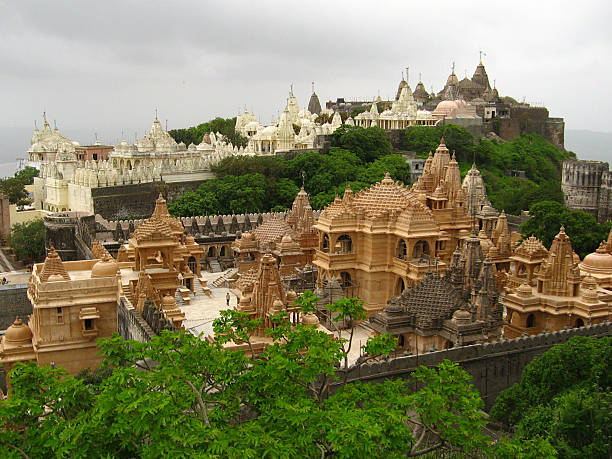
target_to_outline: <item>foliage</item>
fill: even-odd
[[[14,177],[21,181],[23,185],[29,185],[33,184],[33,179],[39,175],[39,170],[31,166],[27,166],[22,169],[14,173]]]
[[[330,203],[337,194],[342,195],[347,183],[355,192],[383,179],[385,172],[389,172],[394,179],[410,183],[410,168],[402,156],[393,154],[385,155],[370,163],[365,163],[353,152],[333,146],[329,153],[305,152],[290,160],[280,157],[263,156],[255,157],[240,156],[226,158],[213,168],[217,178],[207,181],[195,191],[186,193],[168,206],[173,215],[183,216],[206,215],[284,210],[290,207],[304,179],[304,188],[311,196],[311,206],[317,210]],[[250,189],[246,194],[237,188],[243,183]]]
[[[27,260],[40,260],[45,254],[45,229],[43,219],[38,219],[27,222],[12,225],[9,241],[9,245],[13,250],[17,258]]]
[[[517,440],[547,439],[557,450],[560,457],[577,457],[608,458],[612,453],[612,376],[608,370],[612,365],[612,337],[598,338],[574,337],[567,342],[554,346],[540,357],[533,360],[526,367],[519,382],[500,394],[491,412],[492,416],[515,428]]]
[[[24,185],[20,179],[16,178],[9,178],[5,179],[0,179],[0,190],[8,199],[10,204],[23,205],[29,204],[30,200],[28,197],[28,193],[25,189]]]
[[[362,162],[371,162],[385,155],[391,154],[393,149],[391,144],[387,138],[384,130],[375,127],[363,128],[344,124],[337,129],[332,135],[331,145],[340,148],[348,150],[355,154]]]
[[[4,457],[226,457],[230,458],[281,457],[399,457],[423,455],[436,450],[460,456],[474,454],[494,456],[512,451],[522,458],[523,445],[507,441],[494,445],[484,433],[485,415],[481,410],[483,403],[468,376],[457,364],[445,361],[436,368],[420,368],[407,380],[389,380],[379,384],[345,383],[338,380],[338,366],[348,352],[343,339],[335,339],[311,326],[292,325],[286,317],[274,317],[275,327],[266,332],[276,341],[261,355],[224,349],[222,342],[250,343],[250,332],[260,324],[239,311],[225,311],[215,325],[216,339],[209,341],[182,331],[174,333],[166,331],[149,342],[123,341],[119,335],[100,341],[106,374],[69,376],[62,370],[34,364],[18,364],[10,374],[12,389],[9,399],[0,402],[0,454]],[[363,307],[355,298],[333,305],[335,311],[352,319],[363,316]],[[375,358],[392,350],[396,341],[384,335],[374,346],[381,353],[370,357]],[[531,453],[543,455],[550,450],[550,445],[531,442]],[[301,304],[307,311],[316,299],[310,292],[301,297]],[[331,383],[337,384],[336,391],[329,391]]]
[[[455,151],[457,161],[471,164],[473,160],[473,154],[475,149],[474,138],[466,129],[449,123],[444,123],[433,128],[428,126],[412,126],[403,131],[403,135],[400,145],[401,149],[415,152],[421,157],[426,157],[429,152],[435,152],[443,136],[447,147],[451,152]]]
[[[598,224],[595,218],[591,215],[578,210],[568,210],[561,204],[557,202],[543,201],[531,206],[530,211],[531,218],[521,226],[521,233],[526,237],[533,235],[542,241],[545,246],[549,247],[562,226],[565,225],[565,230],[571,241],[574,251],[582,258],[596,250],[602,240],[606,240],[612,226],[612,222]]]
[[[183,142],[187,146],[192,143],[197,145],[202,142],[204,135],[208,133],[220,133],[230,142],[235,146],[246,146],[248,140],[239,133],[235,131],[236,118],[225,119],[218,117],[210,121],[202,123],[195,127],[170,130],[168,132],[176,142]]]

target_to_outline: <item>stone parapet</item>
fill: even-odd
[[[387,379],[408,378],[414,370],[420,366],[434,367],[446,359],[460,364],[473,378],[473,383],[479,391],[488,410],[492,406],[499,393],[519,381],[524,368],[532,359],[541,355],[554,345],[564,343],[574,336],[601,337],[612,335],[612,321],[604,323],[537,335],[533,335],[490,343],[460,347],[423,354],[400,357],[370,363],[350,368],[348,374],[348,381],[381,382]],[[341,383],[332,383],[332,391]]]

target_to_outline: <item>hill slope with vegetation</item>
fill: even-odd
[[[485,138],[475,139],[466,129],[450,124],[434,127],[412,127],[406,130],[400,145],[402,149],[416,152],[418,156],[425,157],[438,146],[440,138],[444,137],[447,147],[455,152],[463,177],[474,161],[484,179],[490,201],[494,207],[512,214],[518,214],[523,210],[529,209],[532,204],[544,200],[563,203],[563,195],[561,189],[561,161],[576,157],[573,153],[559,150],[551,143],[541,136],[531,134],[519,136],[510,141],[492,140]],[[525,177],[513,177],[511,171],[524,171]]]
[[[389,171],[394,179],[409,183],[410,171],[402,156],[395,153],[383,130],[376,128],[359,128],[344,125],[333,134],[329,153],[306,152],[290,160],[280,157],[229,157],[213,168],[218,178],[206,182],[195,191],[187,193],[170,206],[172,213],[182,216],[274,211],[287,210],[303,182],[306,190],[311,196],[313,208],[322,208],[343,192],[347,183],[355,192],[383,178],[385,172]],[[510,141],[475,139],[466,129],[450,124],[434,128],[417,126],[406,129],[400,144],[402,150],[415,151],[421,158],[436,149],[443,135],[448,149],[455,151],[463,176],[475,161],[484,177],[489,197],[494,207],[515,215],[542,200],[563,203],[560,181],[561,161],[573,157],[572,153],[560,151],[544,138],[536,135],[522,135]],[[192,128],[169,131],[177,141],[199,143],[206,131],[219,131],[232,140],[235,121],[219,118]],[[509,175],[512,170],[524,170],[525,178],[513,177]]]

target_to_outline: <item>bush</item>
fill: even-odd
[[[28,260],[39,261],[45,256],[45,229],[43,220],[38,219],[29,222],[16,224],[12,226],[11,233],[9,240],[9,245],[14,251],[16,257],[23,260]]]

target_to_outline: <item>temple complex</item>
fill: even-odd
[[[0,360],[6,372],[10,371],[15,363],[32,360],[42,365],[60,366],[73,375],[87,368],[95,369],[102,359],[97,346],[97,339],[110,337],[117,329],[117,306],[119,299],[119,288],[118,263],[108,256],[103,259],[63,262],[52,247],[44,262],[34,266],[28,286],[28,297],[33,307],[33,312],[27,325],[19,318],[8,328],[0,346]]]
[[[312,312],[304,314],[300,313],[299,308],[294,303],[298,295],[292,290],[286,291],[282,281],[277,261],[271,254],[265,254],[259,260],[250,291],[244,292],[240,299],[236,310],[247,313],[250,319],[261,319],[261,323],[253,332],[250,337],[250,344],[245,342],[240,343],[230,342],[225,345],[229,349],[241,349],[258,354],[264,351],[274,341],[264,331],[275,326],[272,317],[281,314],[291,321],[291,323],[312,326],[326,333],[330,333],[320,323],[316,315]]]
[[[370,314],[382,309],[390,297],[400,294],[407,286],[416,284],[435,265],[440,272],[445,272],[453,250],[469,232],[470,226],[465,195],[461,186],[460,175],[457,162],[449,157],[448,151],[442,141],[434,156],[428,158],[423,175],[412,189],[395,181],[387,174],[384,179],[371,187],[354,194],[350,188],[346,189],[343,198],[338,198],[322,211],[314,227],[319,233],[319,245],[312,263],[318,267],[318,287],[323,288],[324,284],[335,277],[339,278],[347,296],[358,296],[364,301],[366,309]]]
[[[612,291],[599,284],[598,280],[588,271],[603,273],[607,261],[605,243],[601,246],[597,253],[589,255],[581,265],[579,258],[574,252],[569,238],[562,227],[545,258],[543,248],[532,238],[525,240],[516,250],[512,258],[513,275],[524,280],[517,288],[511,282],[503,302],[507,310],[505,332],[506,338],[514,338],[526,333],[531,335],[589,324],[594,324],[609,320],[612,310]],[[581,274],[581,266],[586,269]],[[609,265],[606,271],[612,271]]]
[[[254,277],[262,258],[266,255],[272,255],[278,264],[281,278],[285,280],[296,276],[299,270],[312,263],[315,251],[318,245],[318,236],[313,227],[315,221],[313,211],[310,205],[308,196],[303,187],[298,193],[291,208],[287,213],[284,219],[277,217],[271,218],[252,231],[243,233],[232,245],[237,273],[239,279],[238,288],[242,290],[251,285]]]
[[[478,238],[473,235],[465,241],[463,249],[457,248],[453,254],[449,268],[443,276],[438,272],[428,271],[424,278],[412,287],[406,288],[401,294],[389,300],[385,309],[370,318],[370,326],[379,333],[389,333],[398,338],[398,349],[414,354],[424,353],[459,346],[494,341],[500,338],[503,324],[502,313],[495,273],[495,268],[489,257],[484,256]]]
[[[397,129],[404,129],[410,126],[414,125],[435,126],[437,120],[428,111],[419,110],[408,83],[400,87],[398,99],[392,103],[391,108],[379,113],[376,101],[373,102],[369,111],[362,112],[355,117],[354,124],[361,127],[377,127],[388,130]]]

